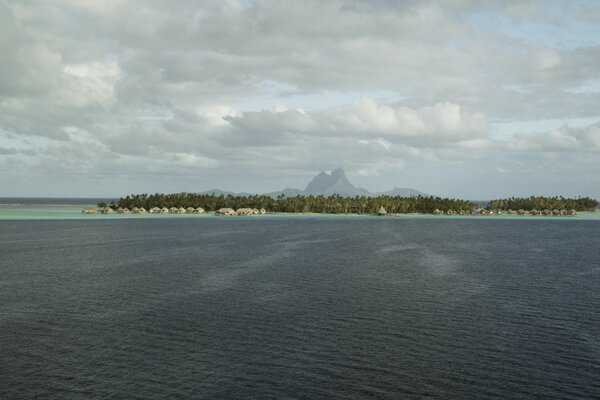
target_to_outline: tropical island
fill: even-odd
[[[109,204],[102,202],[98,204],[98,209],[86,209],[83,213],[184,214],[200,214],[213,211],[216,215],[250,215],[271,213],[322,214],[370,214],[382,215],[417,214],[450,215],[539,215],[568,216],[587,211],[595,211],[598,204],[597,200],[587,197],[570,198],[533,196],[525,198],[496,199],[484,204],[466,200],[427,195],[414,189],[404,188],[395,188],[391,191],[374,193],[355,186],[347,179],[343,170],[339,167],[329,174],[322,172],[313,178],[304,190],[290,189],[264,194],[239,194],[217,190],[202,193],[144,194],[131,194]]]

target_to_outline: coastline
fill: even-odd
[[[600,212],[580,212],[574,216],[554,216],[514,215],[505,214],[497,215],[442,215],[411,213],[407,214],[390,214],[383,216],[368,214],[336,214],[268,212],[262,215],[236,216],[218,216],[213,212],[198,214],[153,214],[149,213],[143,214],[82,214],[82,209],[87,206],[94,207],[94,205],[64,205],[58,204],[46,205],[0,204],[0,221],[37,220],[108,220],[131,219],[199,219],[205,218],[231,220],[262,219],[296,219],[300,218],[313,219],[369,219],[392,220],[420,219],[461,220],[519,220],[534,221],[538,220],[551,221],[570,221],[595,220],[600,221]]]

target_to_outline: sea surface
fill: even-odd
[[[451,398],[504,399],[600,399],[600,222],[586,219],[410,218],[282,216],[275,218],[127,218],[0,220],[0,398],[51,398],[64,399],[97,398],[155,399],[172,398],[234,399],[446,399]]]

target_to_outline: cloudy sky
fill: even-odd
[[[232,0],[194,1],[56,0],[26,1],[0,0],[0,196],[117,196],[134,192],[200,191],[216,188],[238,191],[261,192],[303,186],[319,171],[343,167],[352,182],[373,191],[408,186],[427,193],[476,199],[529,194],[600,195],[600,4],[596,1],[392,1]]]

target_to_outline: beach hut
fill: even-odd
[[[166,214],[169,213],[169,209],[165,207],[164,207],[160,209],[160,213],[162,214]]]
[[[184,214],[186,213],[186,209],[182,207],[181,206],[178,210],[179,215],[180,214]]]
[[[438,209],[435,209],[433,212],[434,215],[440,215],[444,213]]]
[[[253,208],[255,209],[252,209],[254,215],[255,214],[259,214],[259,210],[257,208]]]
[[[82,210],[82,213],[85,214],[96,214],[97,212],[98,211],[94,208],[86,208]]]
[[[577,215],[577,211],[575,209],[571,209],[568,211],[568,215],[573,216]]]
[[[149,211],[149,213],[155,214],[156,213],[160,213],[160,208],[156,207],[152,207]]]
[[[560,215],[560,211],[558,209],[554,209],[553,211],[552,209],[551,215],[556,216]]]
[[[192,207],[188,207],[185,211],[187,212],[185,213],[191,214],[196,213],[196,210]]]
[[[523,215],[525,214],[525,210],[523,209],[519,209],[518,211],[517,209],[517,214],[519,215]]]
[[[200,214],[201,213],[205,213],[205,210],[201,207],[197,207],[195,210],[195,212]]]
[[[386,215],[387,213],[387,212],[383,206],[380,206],[377,212],[377,215],[382,216]]]
[[[222,216],[232,216],[237,215],[236,211],[231,208],[221,208],[216,211],[215,210],[215,215]]]
[[[253,215],[254,213],[252,209],[250,208],[238,208],[240,209],[236,210],[237,215],[244,216]]]
[[[262,207],[259,211],[260,214],[266,214],[266,210],[263,208]]]
[[[179,209],[175,207],[171,207],[169,210],[169,213],[176,214],[177,214],[179,210],[177,210]]]
[[[113,214],[113,212],[114,212],[112,208],[108,207],[105,207],[100,210],[101,215],[102,214]]]
[[[147,212],[145,208],[144,207],[140,207],[138,210],[138,214],[145,214]]]

